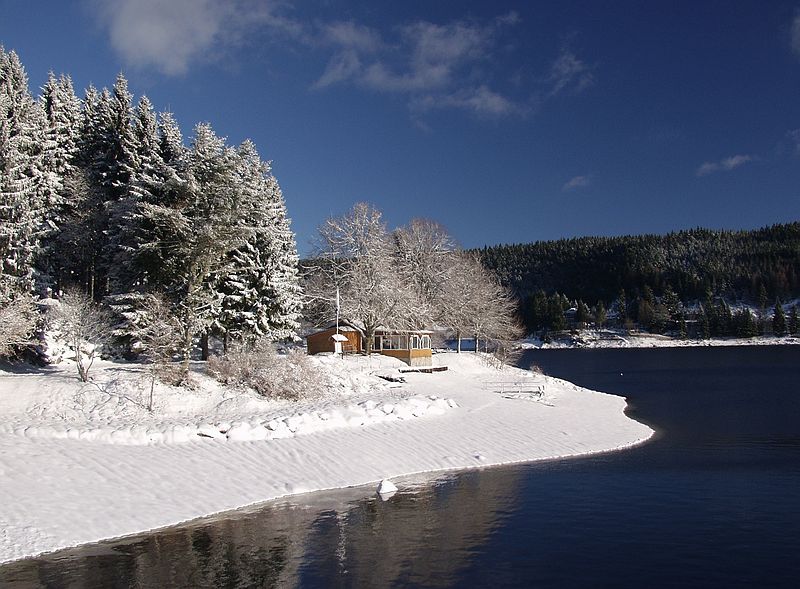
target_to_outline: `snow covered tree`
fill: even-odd
[[[239,198],[249,204],[244,208],[252,216],[244,222],[253,229],[250,238],[230,254],[230,262],[223,273],[216,278],[214,287],[222,294],[220,309],[215,322],[215,328],[223,333],[226,344],[229,337],[251,341],[263,338],[274,341],[293,337],[299,326],[298,319],[302,305],[297,266],[298,260],[294,236],[291,231],[281,190],[268,165],[261,161],[254,144],[248,140],[237,149],[235,170],[236,182],[240,191]]]
[[[127,189],[117,200],[110,203],[109,215],[111,242],[109,246],[113,248],[113,262],[108,272],[111,292],[123,292],[149,283],[150,260],[140,257],[143,242],[148,242],[146,204],[160,204],[167,180],[172,174],[161,156],[157,119],[149,99],[144,95],[138,102],[134,112],[131,145],[136,148],[136,153],[130,156],[135,165],[130,171],[127,182]]]
[[[516,317],[518,304],[516,299],[508,289],[499,284],[495,277],[487,270],[476,256],[465,252],[457,254],[458,260],[448,282],[448,297],[459,301],[459,312],[454,317],[454,328],[460,351],[462,336],[472,336],[475,340],[475,350],[479,351],[482,340],[484,350],[509,347],[511,341],[521,336],[521,330]]]
[[[0,46],[0,273],[14,276],[32,285],[33,277],[33,266],[43,228],[42,217],[42,204],[44,177],[42,170],[42,153],[44,118],[40,107],[31,96],[26,73],[18,56],[14,51],[6,52]]]
[[[787,328],[789,334],[793,335],[797,335],[800,324],[798,317],[798,308],[796,304],[792,306],[790,311]]]
[[[11,356],[21,348],[28,345],[39,320],[39,315],[33,297],[28,290],[19,288],[19,284],[12,277],[0,275],[0,358]]]
[[[455,241],[441,224],[427,219],[413,219],[408,225],[394,231],[393,235],[398,272],[402,274],[401,278],[414,286],[420,306],[418,310],[418,320],[430,326],[435,323],[449,325],[450,319],[457,311],[458,301],[447,295],[447,286],[454,265],[459,259],[454,255],[459,249]]]
[[[163,235],[167,241],[155,245],[169,251],[173,260],[175,273],[168,294],[175,300],[183,329],[183,347],[184,371],[187,373],[194,335],[206,334],[218,312],[221,296],[211,289],[210,278],[225,271],[230,263],[229,254],[249,240],[253,232],[248,220],[252,218],[247,203],[240,200],[235,179],[236,152],[226,146],[223,139],[219,138],[208,124],[200,124],[195,127],[195,135],[189,156],[188,177],[178,209],[174,209],[163,218],[170,230]]]
[[[41,103],[46,121],[43,161],[43,170],[47,179],[46,185],[44,219],[48,229],[42,237],[42,250],[39,262],[39,269],[52,287],[58,290],[66,276],[68,263],[62,250],[61,236],[71,222],[83,196],[76,193],[81,173],[77,166],[81,117],[80,101],[75,94],[71,79],[63,75],[58,78],[51,72],[42,90]]]
[[[79,378],[84,382],[88,382],[89,372],[94,361],[99,355],[100,348],[108,341],[111,334],[111,325],[108,314],[104,308],[94,302],[79,289],[67,289],[62,296],[57,306],[53,308],[54,318],[58,327],[67,337],[74,351]]]
[[[335,317],[337,292],[341,319],[363,330],[367,353],[371,353],[376,329],[382,325],[401,329],[415,327],[414,312],[419,305],[416,291],[400,278],[393,257],[393,246],[381,213],[371,205],[362,202],[354,205],[350,212],[342,216],[327,219],[319,230],[318,254],[321,261],[317,270],[320,280],[310,282],[307,292],[312,303],[320,310],[318,317],[331,321]]]

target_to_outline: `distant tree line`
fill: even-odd
[[[655,332],[706,332],[712,336],[774,332],[768,310],[781,309],[779,315],[785,313],[783,305],[772,306],[774,301],[787,301],[800,296],[800,223],[795,222],[749,231],[718,231],[696,229],[660,236],[588,237],[536,243],[487,247],[477,251],[486,267],[496,273],[500,282],[513,290],[520,301],[520,314],[528,331],[557,330],[584,323],[602,325],[611,320],[620,325],[636,326]],[[745,303],[759,310],[758,317],[745,310],[734,313],[724,309],[731,302]],[[789,331],[789,318],[784,328]]]

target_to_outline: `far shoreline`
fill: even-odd
[[[771,346],[787,346],[800,345],[800,336],[759,336],[748,338],[735,338],[683,339],[666,335],[643,333],[627,333],[622,330],[581,330],[575,334],[551,339],[546,342],[537,337],[524,339],[518,344],[521,350],[538,349],[626,349],[673,348]]]

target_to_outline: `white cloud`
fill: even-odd
[[[735,155],[716,162],[705,162],[697,169],[696,174],[698,176],[702,176],[721,171],[730,171],[745,164],[756,160],[756,156],[746,155]]]
[[[791,48],[794,54],[798,57],[800,57],[800,10],[795,12],[795,14],[791,28]]]
[[[567,47],[563,47],[559,55],[551,66],[550,73],[547,80],[550,86],[549,94],[550,98],[564,92],[569,91],[575,93],[579,93],[594,83],[594,76],[589,66],[583,61],[577,58],[575,54]]]
[[[422,111],[438,108],[459,108],[481,115],[501,116],[525,111],[520,106],[490,87],[489,73],[483,68],[501,30],[519,22],[519,16],[513,11],[484,24],[462,21],[440,24],[420,21],[398,28],[398,37],[389,44],[374,30],[351,23],[337,23],[335,28],[327,26],[325,39],[337,49],[321,76],[314,84],[315,89],[348,82],[373,91],[409,95],[409,104],[413,110]]]
[[[786,135],[790,141],[792,141],[794,148],[794,152],[800,156],[800,129],[794,129],[787,132]]]
[[[572,178],[565,183],[562,187],[562,192],[566,192],[588,187],[591,183],[591,176],[580,175]]]
[[[381,47],[383,42],[379,33],[373,29],[350,21],[340,21],[322,25],[323,34],[327,42],[341,47],[370,52],[375,51]]]
[[[277,32],[296,36],[302,33],[300,25],[275,13],[270,2],[250,0],[88,0],[88,6],[103,27],[107,29],[112,46],[131,67],[153,67],[168,75],[179,75],[185,73],[192,62],[205,59],[240,41],[246,33],[260,26],[267,26]]]
[[[445,108],[457,108],[469,111],[481,116],[504,116],[514,114],[524,114],[525,108],[493,91],[484,85],[476,87],[462,89],[452,94],[428,94],[411,101],[412,110],[419,112]]]

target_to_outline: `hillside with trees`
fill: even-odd
[[[146,95],[135,100],[122,73],[111,88],[87,88],[82,99],[76,96],[70,76],[50,74],[38,98],[32,94],[24,68],[16,52],[0,49],[0,333],[0,352],[8,354],[31,336],[38,315],[32,310],[37,299],[58,298],[67,290],[80,309],[88,301],[102,306],[109,315],[115,342],[129,352],[144,350],[159,308],[173,327],[186,368],[195,337],[205,341],[209,334],[244,342],[264,338],[274,341],[293,337],[299,325],[301,303],[296,246],[279,183],[251,140],[232,147],[206,123],[196,125],[187,144],[171,112],[156,113]]]
[[[567,323],[564,312],[571,308],[575,310],[574,323],[593,322],[603,324],[611,314],[621,324],[628,320],[653,331],[680,330],[684,321],[695,320],[714,335],[746,334],[759,329],[743,315],[736,320],[729,304],[743,303],[759,309],[765,317],[777,301],[787,301],[800,297],[800,222],[747,231],[719,231],[696,229],[667,234],[614,237],[589,237],[523,244],[486,247],[478,251],[483,263],[517,294],[521,302],[521,314],[528,330],[563,329]],[[760,318],[751,317],[755,324]]]

